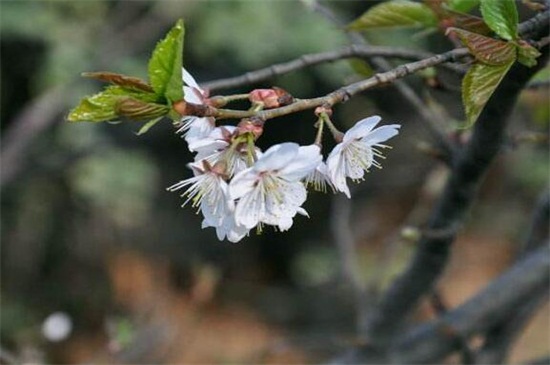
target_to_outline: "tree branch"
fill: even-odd
[[[376,74],[370,78],[353,83],[338,89],[324,96],[310,99],[298,99],[293,103],[289,105],[273,109],[258,111],[247,111],[223,109],[219,109],[209,106],[204,108],[202,112],[197,114],[197,116],[215,117],[217,119],[238,119],[256,117],[266,120],[318,107],[326,104],[333,105],[347,101],[350,97],[377,86],[388,84],[421,70],[460,58],[468,54],[467,48],[460,48],[436,55],[426,59],[401,65],[389,71]]]
[[[350,58],[358,57],[365,58],[376,57],[399,58],[407,60],[420,60],[433,57],[432,53],[395,47],[351,45],[340,50],[309,54],[303,55],[297,59],[249,72],[239,76],[206,82],[200,86],[212,91],[219,90],[253,84],[278,76],[312,66],[328,62]],[[461,75],[465,73],[465,69],[458,65],[451,63],[443,63],[439,65]]]
[[[504,362],[508,354],[511,345],[516,339],[529,320],[540,306],[548,300],[546,292],[540,292],[525,300],[508,318],[489,329],[484,342],[476,357],[476,363],[481,364],[499,364]],[[549,238],[549,232],[548,223],[550,211],[550,194],[545,190],[538,200],[532,218],[531,225],[522,249],[517,257],[521,258],[543,245]]]
[[[443,233],[435,235],[423,235],[414,258],[407,269],[397,278],[373,312],[368,327],[368,337],[371,344],[382,348],[388,345],[402,326],[404,321],[422,295],[431,290],[434,283],[447,263],[451,245],[462,222],[464,215],[472,203],[482,178],[499,150],[505,135],[506,126],[519,94],[530,78],[545,64],[548,57],[548,47],[545,47],[537,67],[529,69],[520,65],[515,65],[491,97],[475,125],[471,139],[455,162],[443,193],[428,223],[428,230]]]
[[[434,363],[456,349],[456,344],[453,336],[457,335],[466,338],[473,334],[482,332],[493,325],[506,320],[510,314],[515,312],[518,306],[534,294],[542,291],[548,293],[550,281],[550,247],[542,247],[530,254],[492,282],[485,290],[458,308],[427,324],[419,326],[405,335],[395,346],[390,353],[391,359],[397,363]]]

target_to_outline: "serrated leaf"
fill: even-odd
[[[437,25],[437,16],[431,11],[429,7],[423,4],[404,0],[396,0],[379,4],[372,7],[360,17],[348,25],[348,29],[353,30],[363,30],[372,28],[387,27],[433,27]]]
[[[517,38],[518,14],[515,2],[515,0],[481,0],[480,5],[480,9],[484,20],[491,29],[502,38],[508,40],[513,40]]]
[[[493,32],[488,26],[483,20],[483,19],[473,15],[460,13],[450,10],[447,12],[447,16],[444,20],[448,27],[454,27],[466,30],[475,33],[483,35],[489,35]]]
[[[108,82],[113,84],[118,85],[130,90],[136,90],[153,93],[154,91],[152,87],[145,81],[139,78],[124,75],[110,72],[85,72],[81,74],[84,77],[95,79],[104,82]]]
[[[181,18],[172,29],[168,33],[165,38],[158,43],[153,52],[148,65],[148,71],[151,84],[157,95],[162,96],[172,102],[182,100],[184,95],[183,92],[182,69],[183,58],[184,24]]]
[[[162,116],[155,119],[149,121],[144,124],[136,134],[137,136],[142,135],[146,133],[155,125],[160,121],[161,121],[163,117]]]
[[[495,66],[478,63],[473,65],[464,77],[462,84],[462,97],[467,121],[466,127],[473,125],[479,116],[487,102],[506,74],[515,60],[503,65]]]
[[[71,110],[67,118],[71,122],[105,122],[118,120],[120,116],[117,111],[117,105],[121,99],[128,98],[132,98],[141,102],[148,103],[155,103],[157,95],[138,90],[128,90],[121,86],[116,85],[107,87],[104,91],[88,97],[83,98],[80,102],[78,106]],[[168,106],[163,105],[163,107],[168,108]]]
[[[471,54],[480,62],[490,65],[500,65],[507,64],[515,59],[516,55],[516,46],[512,43],[499,40],[484,36],[461,29],[453,28],[449,28],[447,32],[458,36],[461,41],[467,46]]]
[[[116,101],[115,110],[118,116],[134,120],[144,120],[161,117],[169,113],[170,107],[161,104],[144,102],[131,97],[121,97]]]
[[[467,13],[474,8],[479,5],[480,0],[447,0],[447,7],[452,10],[463,13]]]
[[[99,93],[89,97],[82,99],[77,107],[71,110],[67,118],[70,122],[102,122],[119,119],[115,109],[116,104],[119,99],[127,96],[127,91],[119,86],[112,86]]]
[[[534,67],[537,63],[536,58],[538,58],[541,54],[536,48],[524,41],[520,41],[517,46],[518,56],[518,62],[528,67]]]

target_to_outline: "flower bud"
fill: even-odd
[[[282,106],[289,105],[293,103],[294,99],[292,95],[285,90],[281,88],[277,87],[273,87],[273,91],[274,90],[278,97],[278,101],[281,107]]]
[[[278,99],[279,97],[276,91],[272,89],[256,89],[249,93],[249,100],[253,103],[259,103],[263,104],[265,108],[275,108],[280,106]]]
[[[250,118],[242,119],[237,126],[239,136],[246,133],[251,133],[254,137],[255,140],[259,138],[262,135],[263,131],[264,120],[258,117],[254,117]]]

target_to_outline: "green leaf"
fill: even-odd
[[[480,0],[447,0],[447,5],[449,9],[459,12],[463,13],[467,13],[479,4]]]
[[[514,0],[481,0],[480,4],[480,8],[483,18],[489,27],[497,34],[504,39],[509,40],[513,40],[517,38],[517,34],[518,14]]]
[[[95,79],[100,81],[107,82],[124,87],[125,89],[132,90],[137,90],[147,92],[154,93],[153,88],[146,82],[136,77],[127,76],[120,74],[109,72],[85,72],[81,74],[84,77]]]
[[[362,30],[371,28],[386,27],[398,27],[402,26],[411,27],[435,27],[437,24],[437,17],[429,7],[423,4],[404,0],[395,0],[376,5],[371,8],[360,17],[348,25],[348,29],[353,30]]]
[[[516,56],[516,45],[512,43],[487,37],[461,29],[455,28],[448,28],[447,34],[456,34],[462,42],[467,46],[471,54],[479,61],[485,64],[497,66],[507,64],[514,61]]]
[[[183,20],[180,19],[172,29],[168,33],[165,38],[158,43],[153,52],[148,65],[148,72],[151,84],[157,95],[162,96],[171,102],[182,100],[184,95],[183,90],[182,72],[183,56],[184,26]]]
[[[537,63],[536,58],[538,58],[541,54],[536,48],[524,41],[520,40],[517,45],[518,57],[518,62],[528,67],[534,67]]]
[[[507,64],[495,66],[478,63],[473,65],[464,77],[462,84],[462,97],[467,121],[466,127],[473,125],[479,116],[485,105],[512,65],[516,61],[514,60]]]
[[[140,135],[142,135],[146,133],[155,125],[160,121],[161,121],[163,117],[162,116],[157,118],[156,118],[149,121],[144,124],[136,134],[139,136]]]
[[[126,97],[129,93],[120,86],[111,86],[99,93],[81,100],[78,106],[71,111],[68,116],[67,119],[72,122],[80,122],[84,121],[89,122],[100,122],[116,120],[118,119],[118,115],[115,110],[116,104],[121,97]]]
[[[118,85],[107,87],[105,90],[92,96],[88,97],[82,99],[77,107],[71,110],[67,118],[71,122],[101,122],[118,120],[121,115],[117,112],[117,106],[120,101],[127,98],[132,98],[141,102],[148,103],[156,103],[157,95],[138,90],[130,90]],[[165,108],[169,107],[161,104]]]

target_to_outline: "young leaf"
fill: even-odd
[[[144,120],[161,117],[165,115],[169,112],[170,108],[169,106],[155,103],[147,103],[131,97],[120,97],[115,104],[115,111],[119,116],[128,118],[134,120]]]
[[[463,13],[467,13],[479,4],[479,0],[447,0],[447,4],[448,8],[454,11],[460,12]]]
[[[463,103],[467,120],[466,127],[473,125],[491,96],[514,62],[513,60],[506,64],[495,66],[478,63],[473,65],[464,77],[462,84],[462,95]]]
[[[149,61],[148,68],[149,77],[152,87],[158,96],[162,96],[172,102],[183,99],[183,90],[182,71],[183,55],[184,27],[183,20],[180,19],[172,29],[168,33],[165,38],[158,43]]]
[[[110,72],[85,72],[81,74],[84,77],[95,79],[100,81],[107,82],[124,87],[125,89],[134,90],[138,90],[153,93],[154,91],[152,87],[145,81],[138,78]]]
[[[499,65],[503,65],[515,60],[516,54],[516,46],[512,43],[499,40],[484,36],[464,30],[455,28],[448,28],[447,34],[456,34],[462,42],[467,46],[471,54],[479,61],[486,64],[495,66]]]
[[[360,17],[348,25],[348,29],[353,30],[362,30],[371,28],[386,27],[397,27],[401,26],[412,27],[435,27],[437,24],[437,18],[427,5],[405,0],[395,0],[376,5],[371,8]]]
[[[110,86],[103,91],[92,96],[82,99],[77,107],[70,111],[67,119],[72,122],[80,122],[84,121],[89,122],[99,122],[110,121],[118,119],[118,115],[115,110],[116,103],[121,97],[125,97],[127,94],[126,90],[119,86]]]
[[[541,54],[536,48],[524,41],[519,41],[517,46],[518,56],[518,62],[528,67],[534,67],[537,63],[536,58],[538,58]]]
[[[156,118],[149,121],[144,124],[136,134],[139,136],[140,135],[142,135],[146,133],[155,125],[160,121],[161,121],[163,117],[162,116],[157,118]]]
[[[67,119],[72,122],[101,122],[118,120],[120,116],[116,109],[118,102],[122,99],[130,97],[145,103],[155,103],[157,97],[155,94],[146,92],[139,90],[130,90],[118,85],[109,86],[103,91],[92,96],[82,99],[77,107],[70,111]]]
[[[518,15],[515,3],[515,0],[481,0],[480,5],[480,9],[484,20],[493,31],[505,40],[513,40],[517,38],[517,33]]]
[[[456,12],[449,10],[447,12],[447,16],[444,20],[448,27],[454,27],[462,29],[479,34],[484,35],[489,35],[493,32],[482,19],[476,16],[468,14],[464,14]]]

